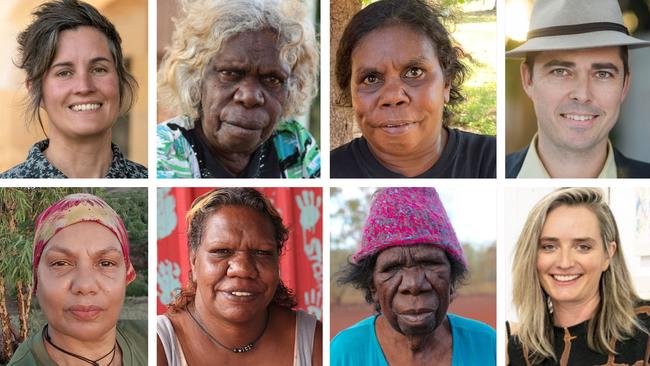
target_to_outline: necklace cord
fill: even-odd
[[[242,353],[252,351],[255,345],[262,337],[267,329],[270,317],[270,309],[267,308],[267,314],[265,322],[264,327],[259,335],[252,341],[244,346],[231,348],[226,346],[210,334],[203,324],[192,312],[188,306],[187,311],[192,319],[203,333],[210,339],[212,343],[230,351],[234,353]]]
[[[117,340],[112,349],[108,353],[101,357],[95,360],[90,359],[85,357],[66,350],[59,346],[53,343],[49,334],[48,324],[44,327],[43,335],[46,341],[53,347],[59,351],[63,353],[81,360],[85,362],[95,366],[99,366],[98,360],[99,361],[105,358],[112,353],[113,355],[107,365],[110,365],[113,361],[115,357],[116,350],[117,344]]]

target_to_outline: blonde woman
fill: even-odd
[[[200,0],[196,1],[181,1],[184,13],[176,22],[172,43],[162,61],[158,77],[159,99],[161,104],[180,114],[157,127],[157,177],[162,178],[313,178],[320,176],[320,153],[314,137],[292,118],[305,111],[316,94],[319,56],[313,25],[307,20],[304,4],[297,0]]]
[[[617,224],[601,190],[588,188],[564,188],[547,195],[532,209],[517,242],[513,263],[513,301],[518,310],[520,324],[516,328],[508,325],[508,340],[507,353],[509,365],[648,365],[650,342],[647,330],[650,326],[650,303],[640,299],[634,290],[624,258]]]

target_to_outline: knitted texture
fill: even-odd
[[[33,289],[35,293],[37,286],[37,270],[41,256],[47,244],[58,232],[71,225],[82,222],[95,222],[104,226],[114,234],[120,243],[127,271],[125,282],[129,283],[135,279],[136,274],[129,257],[129,242],[127,232],[122,220],[114,210],[102,199],[93,195],[84,193],[69,195],[56,202],[42,212],[38,217],[35,224],[35,235],[33,245]]]
[[[389,247],[427,244],[442,249],[454,260],[466,267],[466,260],[461,246],[436,190],[430,187],[408,187],[406,188],[386,188],[378,190],[373,197],[369,215],[364,226],[361,248],[353,257],[354,262],[375,254]]]

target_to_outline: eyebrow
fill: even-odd
[[[65,61],[63,62],[59,62],[51,65],[50,68],[59,67],[70,67],[74,66],[74,63],[70,61]],[[93,64],[99,62],[112,62],[112,60],[102,56],[98,57],[96,57],[90,60],[90,64]]]
[[[591,70],[612,70],[616,73],[619,73],[619,68],[615,64],[608,62],[603,63],[591,63]],[[560,67],[573,68],[577,66],[574,62],[566,61],[562,61],[554,59],[546,63],[541,67],[548,68],[560,66]]]
[[[67,256],[76,256],[76,253],[66,248],[58,247],[53,247],[45,253],[43,254],[48,254],[53,252],[57,253],[55,252],[61,253]],[[94,256],[100,256],[115,252],[122,256],[122,252],[118,249],[113,247],[109,247],[109,248],[102,249],[97,251],[98,252],[93,253]]]
[[[577,238],[573,238],[572,237],[571,242],[593,242],[597,241],[593,238],[589,237],[579,237]],[[556,243],[560,241],[558,238],[552,237],[540,237],[539,242],[552,242]]]

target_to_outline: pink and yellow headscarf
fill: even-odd
[[[38,217],[35,224],[35,235],[33,245],[33,292],[37,290],[37,270],[44,248],[54,235],[68,226],[82,222],[95,222],[104,226],[114,234],[120,243],[127,271],[126,276],[127,285],[135,279],[136,274],[129,257],[129,243],[127,231],[122,220],[114,210],[104,201],[98,197],[87,193],[70,194],[56,202],[42,212]]]

